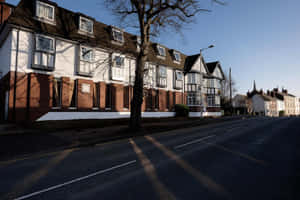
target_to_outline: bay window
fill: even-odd
[[[112,79],[115,80],[123,81],[124,79],[124,68],[125,58],[121,56],[117,55],[113,57],[112,74]]]
[[[55,56],[55,41],[53,38],[45,36],[40,35],[36,35],[35,40],[35,48],[33,64],[33,68],[43,69],[48,70],[54,70]]]
[[[201,103],[201,97],[200,93],[194,92],[189,92],[187,95],[187,105],[200,105]]]
[[[183,73],[180,71],[175,71],[174,76],[175,76],[174,81],[175,79],[174,84],[174,88],[177,89],[182,89],[183,85]]]
[[[79,75],[88,76],[92,76],[94,71],[95,66],[94,59],[94,51],[92,48],[81,46],[80,49],[79,54],[80,52],[80,60],[77,72]]]
[[[167,68],[164,66],[159,66],[158,73],[158,80],[157,85],[158,83],[158,87],[163,87],[163,88],[167,86]]]

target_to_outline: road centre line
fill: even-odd
[[[90,174],[89,175],[74,179],[67,182],[50,187],[33,193],[23,196],[14,199],[17,200],[21,200],[30,198],[30,197],[38,195],[49,191],[54,190],[61,187],[87,179],[98,175],[101,174],[117,169],[123,167],[127,166],[136,162],[136,160],[133,160],[128,162],[114,166],[113,167],[98,171],[94,173]]]
[[[174,149],[179,149],[192,144],[197,143],[212,137],[215,137],[217,135],[209,135],[211,136],[204,137],[190,142],[175,146]]]

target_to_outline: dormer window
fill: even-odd
[[[179,52],[175,51],[173,51],[174,60],[178,62],[182,61],[181,60],[181,57]]]
[[[161,56],[165,57],[166,55],[165,48],[159,45],[157,45],[157,49],[159,56]]]
[[[123,31],[122,31],[118,29],[112,28],[112,34],[113,40],[119,43],[123,43],[124,41]]]
[[[54,6],[40,1],[36,1],[36,17],[42,20],[48,21],[49,22],[53,22],[51,23],[55,22],[55,8]]]
[[[94,24],[92,20],[84,17],[80,16],[79,25],[79,30],[86,33],[93,34],[93,24]]]

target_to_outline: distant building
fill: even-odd
[[[276,98],[281,100],[284,101],[284,106],[285,116],[292,116],[296,115],[296,102],[297,98],[293,95],[288,93],[288,90],[282,89],[281,93],[278,88],[274,88],[272,92],[271,90],[271,96],[276,97]]]
[[[232,103],[232,105],[236,114],[247,114],[252,112],[252,104],[251,99],[249,99],[246,95],[238,94],[233,98]]]

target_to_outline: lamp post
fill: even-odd
[[[201,48],[200,51],[200,57],[199,55],[200,59],[200,63],[199,61],[200,69],[200,77],[202,74],[202,78],[200,84],[200,93],[201,91],[200,96],[200,104],[202,107],[201,112],[201,116],[203,116],[203,111],[204,107],[203,100],[202,87],[203,83],[204,79],[203,81],[203,76],[201,70],[201,64],[202,52],[206,50],[214,47],[214,45],[209,45],[209,46],[205,48]]]

